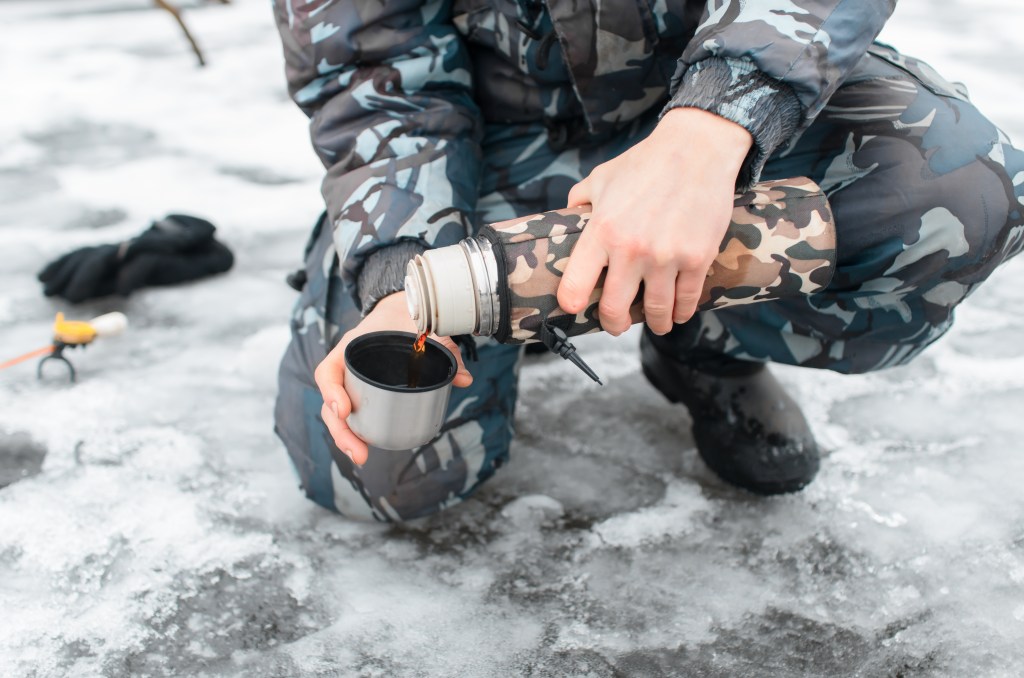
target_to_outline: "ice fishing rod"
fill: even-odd
[[[57,312],[53,327],[53,339],[51,344],[29,352],[0,364],[0,370],[4,369],[39,356],[43,356],[37,367],[37,378],[42,379],[43,365],[50,360],[62,362],[67,366],[71,382],[76,382],[76,372],[73,365],[64,354],[65,349],[84,347],[100,337],[116,336],[122,333],[127,326],[127,317],[121,312],[112,312],[96,317],[88,321],[66,321],[62,312]]]

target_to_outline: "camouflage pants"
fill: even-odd
[[[1024,247],[1024,155],[966,100],[966,95],[925,66],[876,45],[849,77],[814,124],[768,162],[763,179],[810,176],[830,195],[838,230],[838,269],[827,290],[812,296],[702,313],[658,341],[660,348],[680,354],[711,353],[855,373],[907,363],[951,327],[954,308],[1001,263]],[[405,520],[427,515],[466,497],[509,458],[520,349],[481,341],[478,362],[468,364],[475,378],[472,388],[455,390],[443,434],[413,453],[372,449],[366,465],[357,469],[336,449],[319,417],[322,401],[313,380],[313,370],[341,335],[360,320],[352,297],[341,290],[329,228],[314,234],[307,256],[308,281],[295,310],[292,342],[282,363],[275,427],[286,445],[309,498],[348,517]],[[656,124],[656,105],[650,114],[614,135],[574,147],[559,130],[536,124],[489,127],[484,141],[485,173],[481,179],[480,222],[491,222],[564,206],[570,187],[597,166],[641,140]]]

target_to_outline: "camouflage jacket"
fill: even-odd
[[[289,92],[311,121],[312,144],[328,171],[322,185],[344,286],[362,302],[364,314],[375,300],[402,286],[401,268],[412,252],[455,243],[469,233],[477,197],[483,122],[544,121],[553,144],[568,144],[609,133],[652,108],[701,107],[740,124],[751,132],[756,142],[739,180],[742,187],[755,181],[767,157],[816,116],[877,35],[894,8],[893,0],[392,0],[272,0],[283,43]]]

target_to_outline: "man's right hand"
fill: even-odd
[[[351,401],[344,387],[345,368],[344,351],[350,342],[361,335],[376,331],[405,331],[416,334],[416,327],[407,310],[405,292],[397,292],[381,299],[372,310],[356,327],[344,334],[338,344],[325,358],[315,370],[314,377],[323,397],[322,418],[338,448],[359,466],[366,462],[368,454],[367,444],[353,433],[346,422],[351,410]],[[432,339],[439,342],[452,352],[458,363],[458,370],[452,385],[459,388],[469,386],[473,379],[463,363],[460,350],[450,338],[431,335]]]

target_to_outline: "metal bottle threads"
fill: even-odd
[[[513,344],[539,341],[546,326],[572,336],[600,330],[598,306],[603,276],[586,307],[580,314],[568,314],[557,305],[556,291],[571,251],[590,218],[589,206],[548,212],[483,226],[479,234],[447,247],[426,251],[409,262],[405,284],[409,312],[419,331],[445,336],[469,334],[495,337],[499,342]],[[731,221],[718,255],[708,272],[697,310],[705,310],[811,294],[826,287],[835,269],[835,228],[827,199],[816,184],[805,177],[759,184],[736,198]],[[633,323],[643,320],[641,297],[630,308]]]

